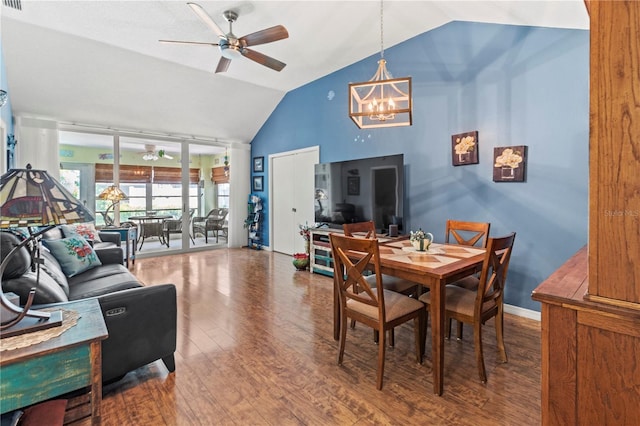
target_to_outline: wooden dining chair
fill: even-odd
[[[419,286],[417,283],[389,275],[383,274],[383,281],[385,289],[397,292],[403,294],[417,297],[417,293]],[[367,221],[365,222],[347,223],[343,224],[343,231],[345,236],[354,237],[358,237],[360,236],[369,239],[375,239],[376,237],[375,225],[373,221]],[[371,284],[375,285],[375,277],[371,276],[369,279]]]
[[[496,338],[501,360],[507,363],[507,356],[504,344],[503,334],[503,318],[504,314],[503,303],[504,291],[509,263],[516,233],[502,237],[488,239],[487,248],[477,290],[470,290],[454,285],[447,285],[445,289],[445,319],[452,318],[460,322],[473,325],[474,331],[474,342],[477,365],[480,379],[484,384],[486,381],[486,373],[483,355],[482,342],[482,326],[488,319],[495,317]],[[426,304],[427,319],[430,305],[430,293],[425,293],[418,299]]]
[[[490,223],[484,222],[475,222],[452,220],[447,220],[445,235],[445,243],[454,243],[453,240],[458,244],[468,246],[473,246],[485,248],[488,240],[490,228]],[[478,274],[474,274],[457,281],[452,284],[471,290],[475,290],[478,286],[479,278]],[[458,322],[457,327],[457,337],[460,341],[463,336],[463,327],[462,323]],[[447,323],[445,332],[448,339],[451,333],[451,319]]]
[[[376,385],[378,390],[382,389],[384,370],[385,348],[385,332],[413,319],[414,323],[415,352],[417,362],[421,363],[424,349],[425,325],[426,311],[422,302],[402,294],[384,289],[383,276],[380,272],[380,253],[377,239],[354,238],[331,233],[330,240],[334,261],[334,281],[338,296],[340,324],[338,364],[342,365],[345,346],[348,317],[375,329],[380,337],[378,348],[378,361]],[[362,272],[373,266],[376,287],[372,287],[368,278]]]
[[[382,280],[385,289],[417,298],[420,287],[417,283],[400,278],[391,275],[383,274]],[[375,225],[373,221],[349,223],[343,224],[343,231],[346,236],[355,237],[362,237],[368,239],[376,239],[376,234]],[[395,334],[393,330],[389,331],[389,342],[390,346],[395,346]],[[376,283],[376,276],[370,275],[366,278],[371,286],[375,287]],[[356,320],[352,320],[351,327],[354,328]],[[376,332],[374,339],[377,343],[378,337]]]

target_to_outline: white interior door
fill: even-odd
[[[272,168],[272,189],[271,193],[272,207],[272,230],[271,234],[272,240],[271,247],[276,251],[287,254],[293,254],[294,250],[294,242],[290,229],[296,226],[294,220],[293,203],[294,183],[292,177],[294,158],[290,155],[273,157]]]
[[[311,226],[314,222],[314,166],[319,160],[319,150],[317,146],[311,149],[278,154],[271,157],[271,193],[271,247],[275,251],[291,255],[297,252],[304,252],[304,240],[299,234],[298,225],[307,223]]]

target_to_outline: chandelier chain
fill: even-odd
[[[384,50],[383,35],[384,31],[383,24],[383,0],[381,0],[380,3],[380,32],[381,52],[381,58],[384,58]]]

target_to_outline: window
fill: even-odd
[[[230,183],[221,183],[215,185],[216,189],[217,199],[217,208],[229,208],[229,203]]]

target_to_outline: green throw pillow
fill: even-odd
[[[42,242],[55,258],[61,266],[64,273],[67,277],[72,277],[97,266],[102,265],[94,250],[82,236],[72,236],[72,237],[56,240],[42,240]]]

